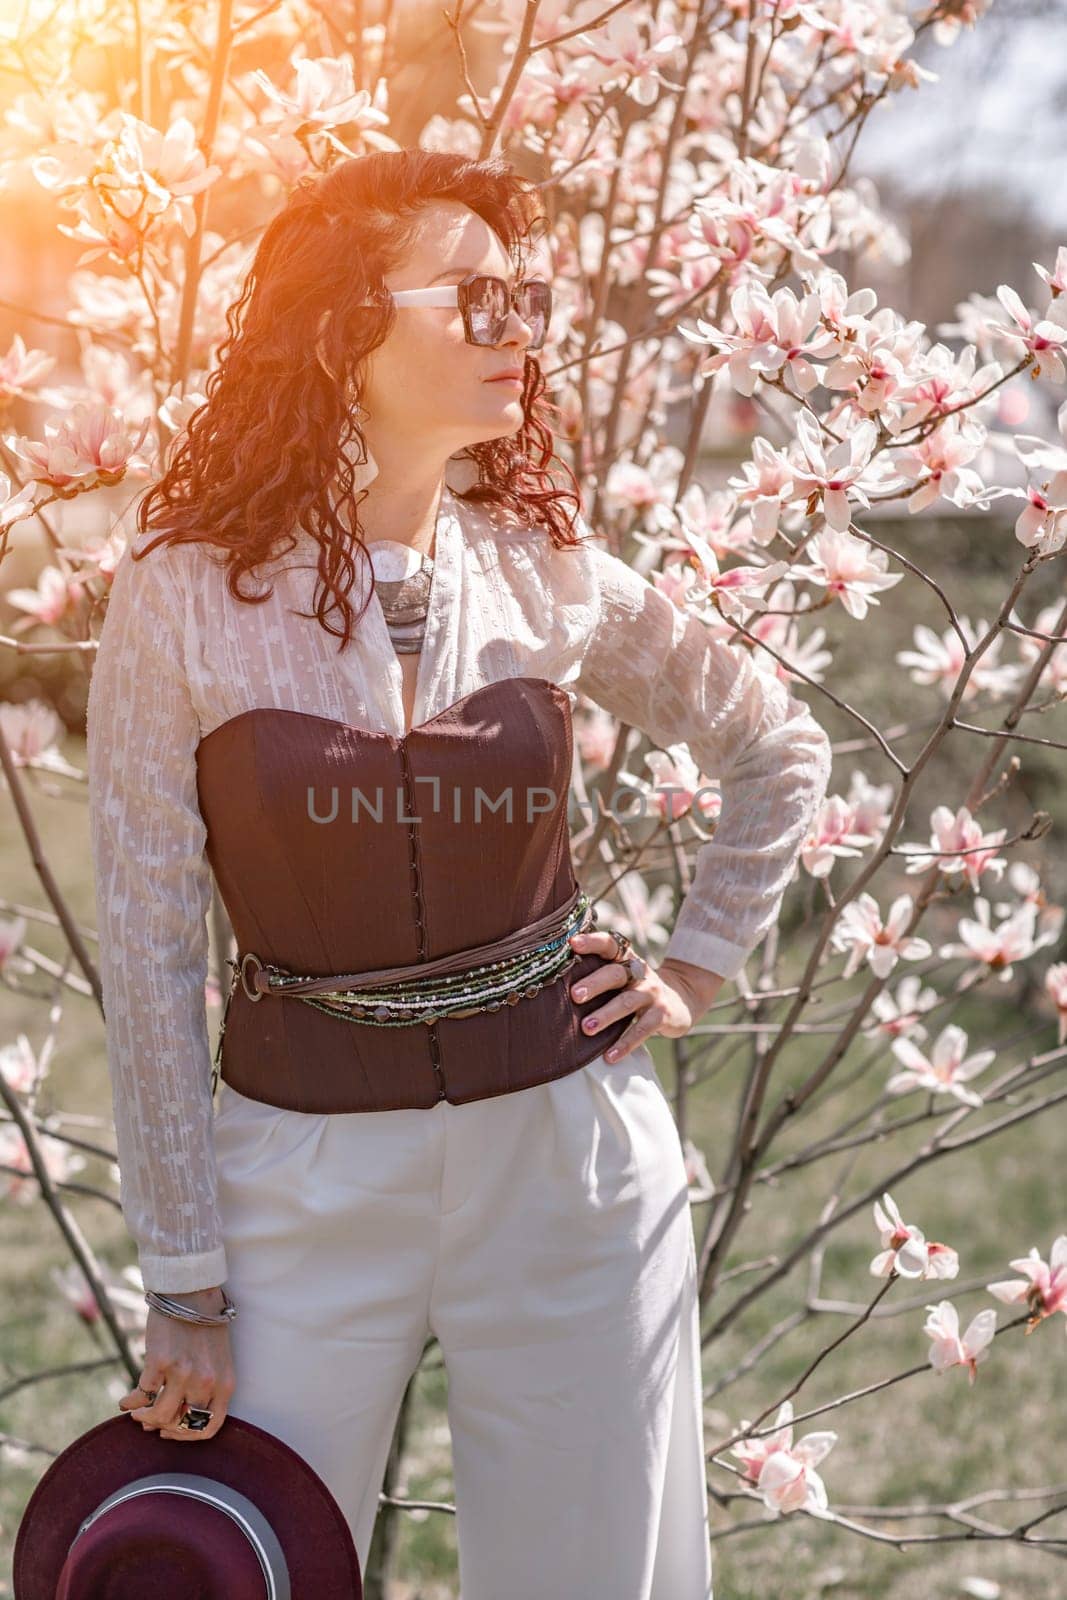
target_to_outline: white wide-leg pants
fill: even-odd
[[[350,1524],[361,1565],[365,1564],[398,1407],[431,1332],[439,1342],[447,1372],[461,1600],[710,1600],[712,1594],[704,1463],[695,1251],[683,1156],[673,1115],[646,1046],[613,1063],[598,1058],[562,1079],[473,1103],[365,1113],[307,1114],[271,1107],[219,1084],[215,1132],[230,1291],[240,1311],[230,1329],[237,1377],[229,1412],[266,1427],[302,1454],[326,1482]]]

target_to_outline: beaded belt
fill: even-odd
[[[226,1015],[238,978],[249,999],[257,1002],[267,995],[299,999],[334,1016],[366,1025],[392,1027],[429,1024],[448,1017],[466,1017],[517,1003],[562,977],[579,955],[568,942],[573,934],[598,920],[590,898],[578,887],[563,906],[499,940],[427,962],[360,973],[317,977],[300,975],[261,960],[251,951],[226,960],[234,972],[220,1028],[214,1076],[217,1080]]]

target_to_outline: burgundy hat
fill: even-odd
[[[161,1438],[123,1415],[109,1418],[77,1438],[50,1465],[34,1489],[19,1526],[14,1549],[14,1600],[142,1600],[149,1592],[155,1600],[349,1600],[362,1600],[362,1584],[356,1548],[346,1519],[323,1480],[297,1452],[270,1433],[243,1418],[228,1415],[213,1438],[193,1445]]]

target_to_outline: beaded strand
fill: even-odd
[[[589,898],[582,893],[563,932],[553,940],[507,960],[483,964],[441,980],[406,980],[403,984],[372,990],[321,991],[319,995],[295,995],[299,1000],[340,1018],[373,1026],[406,1026],[431,1023],[447,1016],[467,1016],[494,1010],[533,995],[562,976],[578,956],[568,942],[590,906]],[[287,976],[268,970],[268,987],[283,991]],[[290,983],[300,980],[289,976]]]

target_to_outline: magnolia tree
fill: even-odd
[[[481,156],[501,151],[543,187],[557,314],[542,360],[558,411],[557,450],[579,479],[588,520],[682,609],[824,710],[836,733],[836,773],[803,851],[781,920],[803,936],[768,936],[736,985],[673,1050],[672,1098],[690,1173],[701,1280],[703,1342],[711,1354],[798,1265],[809,1273],[806,1300],[712,1391],[720,1405],[815,1305],[826,1257],[838,1240],[870,1251],[851,1314],[783,1390],[766,1381],[761,1410],[706,1439],[714,1540],[764,1517],[810,1516],[895,1545],[975,1537],[976,1515],[949,1500],[845,1516],[830,1451],[847,1444],[848,1408],[872,1391],[963,1383],[960,1406],[1001,1343],[1067,1312],[1067,1234],[1034,1242],[1013,1226],[1010,1196],[1000,1199],[1003,1272],[959,1280],[967,1240],[934,1239],[940,1220],[905,1203],[904,1181],[933,1161],[978,1162],[987,1142],[1061,1105],[1067,1045],[1067,962],[1054,959],[1063,915],[1042,886],[1049,817],[1026,806],[1020,782],[1028,756],[1067,749],[1049,730],[1067,689],[1067,617],[1062,568],[1067,527],[1067,248],[1025,283],[961,303],[954,325],[930,331],[827,265],[905,249],[868,187],[847,178],[856,137],[880,103],[931,78],[913,54],[926,34],[947,46],[985,10],[985,0],[695,0],[656,7],[506,0],[443,17],[465,91],[413,131],[418,144]],[[14,527],[45,542],[37,587],[6,590],[21,614],[4,648],[91,653],[130,520],[101,513],[96,543],[63,546],[49,513],[56,502],[156,477],[204,388],[259,233],[297,176],[368,150],[400,146],[390,80],[402,58],[392,17],[344,35],[309,1],[93,7],[91,41],[118,54],[119,100],[78,76],[87,41],[77,28],[48,30],[51,6],[29,0],[17,29],[25,86],[5,111],[4,177],[38,184],[59,232],[81,244],[63,321],[79,335],[82,378],[50,389],[51,356],[34,347],[32,319],[0,360],[0,397],[21,402],[3,441],[2,552]],[[700,844],[715,832],[718,788],[682,747],[658,751],[584,702],[576,718],[586,822],[575,831],[575,864],[598,888],[602,914],[656,960]],[[25,1033],[5,1045],[0,1152],[8,1202],[47,1206],[72,1255],[61,1285],[135,1380],[144,1343],[137,1271],[110,1274],[68,1208],[74,1173],[108,1144],[74,1137],[42,1091],[53,1049],[54,1010],[34,1043]],[[101,993],[89,953],[36,835],[24,769],[82,775],[58,758],[56,715],[33,703],[0,707],[0,746],[11,804],[70,952],[48,998]],[[918,1363],[859,1392],[793,1410],[815,1367],[832,1380],[835,1357],[900,1285],[913,1290]],[[878,533],[944,510],[1000,529],[1003,592],[977,621],[969,582],[894,547]],[[834,668],[862,624],[865,653],[897,669],[912,720],[881,729]],[[718,393],[743,395],[761,421],[730,478],[702,485],[698,470],[711,400]],[[793,1205],[786,1245],[771,1255],[746,1230],[755,1195],[823,1166],[826,1177],[810,1215]],[[1006,1519],[980,1521],[981,1537],[1064,1550],[1046,1524],[1056,1505],[998,1490]],[[0,963],[7,986],[29,994],[40,970],[19,917],[0,930]],[[702,1087],[713,1078],[733,1125],[713,1157],[690,1136]],[[858,1083],[868,1096],[798,1141],[812,1110]],[[1061,440],[1018,431],[1033,395],[1058,412]],[[390,1477],[372,1563],[382,1562],[400,1505]],[[839,1161],[862,1150],[874,1175],[845,1192]],[[936,614],[899,650],[903,618]],[[838,1431],[793,1431],[833,1408]],[[29,1459],[35,1442],[7,1437],[6,1453]]]

